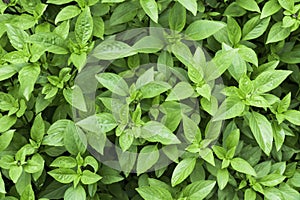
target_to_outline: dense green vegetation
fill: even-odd
[[[293,0],[83,0],[2,0],[0,4],[0,198],[6,200],[61,199],[72,200],[97,199],[140,200],[199,200],[204,199],[217,200],[299,200],[300,178],[300,110],[300,73],[298,65],[300,61],[299,26],[300,0]]]

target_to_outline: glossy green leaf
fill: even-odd
[[[280,10],[281,6],[279,4],[277,0],[271,0],[267,2],[266,2],[263,7],[262,10],[261,16],[260,18],[262,19],[270,16],[276,13]]]
[[[192,13],[195,17],[197,13],[197,1],[195,0],[178,0],[178,2],[188,10],[191,12],[192,12]]]
[[[96,75],[97,80],[105,87],[111,91],[112,92],[122,96],[126,96],[127,95],[129,91],[128,86],[124,79],[118,75],[111,73],[105,72],[107,73],[103,73]]]
[[[157,162],[159,158],[159,153],[158,149],[156,145],[148,145],[141,149],[141,150],[139,153],[137,161],[137,174],[140,174],[145,172],[151,168]]]
[[[185,180],[192,172],[194,169],[196,163],[196,159],[194,158],[186,158],[184,159],[178,163],[178,164],[175,168],[172,175],[171,182],[171,183],[173,187],[179,184]]]
[[[271,28],[268,35],[266,43],[269,44],[267,43],[272,43],[280,41],[286,39],[290,34],[291,30],[290,28],[286,28],[282,27],[282,23],[281,22],[277,22],[279,23],[274,24]]]
[[[143,187],[136,188],[137,192],[144,198],[142,199],[149,200],[171,200],[173,199],[171,193],[167,190],[163,188],[156,186],[141,186]]]
[[[179,32],[182,31],[186,23],[186,10],[184,6],[183,6],[179,3],[175,3],[171,10],[170,9],[169,18],[169,26],[171,30],[174,30]]]
[[[90,185],[98,182],[102,177],[99,175],[88,170],[84,170],[81,176],[81,182],[86,185]]]
[[[201,180],[190,184],[182,191],[182,196],[188,198],[186,199],[195,200],[200,200],[205,199],[213,189],[215,187],[216,183],[215,181],[209,180]]]
[[[178,82],[172,90],[171,88],[171,91],[166,100],[167,101],[181,100],[184,99],[191,97],[194,93],[194,89],[193,88],[189,83],[185,82]]]
[[[294,110],[289,110],[285,112],[284,111],[284,115],[285,119],[294,124],[300,126],[300,111]]]
[[[65,184],[73,182],[76,176],[77,176],[75,171],[71,169],[62,168],[58,168],[58,169],[51,170],[51,171],[47,173],[52,176],[55,180],[61,183],[64,183]]]
[[[249,0],[245,1],[241,0],[237,0],[236,3],[243,8],[250,11],[260,12],[260,9],[255,0]]]
[[[216,21],[204,20],[199,20],[195,21],[188,26],[185,32],[185,33],[189,39],[196,40],[201,40],[205,39],[219,31],[221,29],[225,27],[225,24],[221,22]]]
[[[91,37],[93,32],[93,19],[91,15],[89,7],[85,7],[85,8],[82,12],[78,17],[75,26],[75,35],[76,41],[80,44],[86,44]]]
[[[64,7],[57,15],[55,19],[55,24],[57,24],[59,22],[71,19],[75,17],[81,13],[81,11],[77,6],[71,5],[70,6]]]
[[[272,90],[280,85],[291,73],[291,71],[283,70],[270,70],[263,72],[259,75],[256,78],[253,82],[254,86],[255,89],[257,93],[264,93]]]
[[[84,186],[79,185],[78,186],[74,188],[73,186],[69,187],[65,192],[64,195],[64,199],[67,200],[86,200],[86,193],[83,187]]]
[[[245,160],[241,158],[235,158],[230,161],[232,168],[239,172],[247,174],[254,176],[256,176],[256,172],[255,171],[249,163]]]
[[[40,66],[36,65],[38,64],[32,64],[34,65],[29,65],[22,68],[19,72],[18,78],[20,83],[20,91],[27,100],[27,102],[30,98],[31,94],[34,89],[35,82],[36,82],[38,77],[40,73]]]
[[[273,133],[272,128],[270,123],[265,116],[261,114],[256,112],[252,112],[249,116],[248,118],[249,120],[249,126],[253,134],[255,139],[262,150],[268,155],[270,154],[272,147],[273,137]]]
[[[151,142],[159,142],[166,145],[173,144],[177,144],[181,142],[179,140],[167,127],[160,123],[155,121],[148,121],[142,128],[143,133],[141,136],[145,139]]]
[[[140,0],[140,4],[143,9],[148,16],[156,23],[158,22],[158,8],[157,4],[155,0]]]
[[[260,37],[266,30],[268,26],[270,21],[270,17],[267,17],[261,20],[259,16],[254,16],[256,17],[252,17],[249,21],[247,21],[243,27],[242,32],[242,40],[251,40]]]

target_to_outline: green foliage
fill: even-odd
[[[300,200],[300,176],[300,69],[300,46],[299,42],[300,0],[88,0],[7,0],[0,3],[0,199],[9,200],[59,199],[74,200],[99,200],[129,199],[162,200],[240,199],[251,200]],[[75,81],[95,66],[101,68],[86,81],[86,88]],[[115,161],[100,159],[111,153]],[[110,63],[107,68],[103,67],[106,63]],[[90,95],[93,88],[96,92]]]

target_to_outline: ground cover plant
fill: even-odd
[[[74,0],[2,0],[0,7],[0,199],[9,200],[57,199],[78,200],[130,200],[171,200],[232,199],[261,200],[299,200],[300,178],[300,110],[300,71],[298,65],[300,61],[299,27],[300,23],[300,0]]]

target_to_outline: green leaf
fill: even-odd
[[[154,81],[154,70],[152,66],[151,68],[150,68],[143,73],[143,74],[139,76],[135,84],[136,88],[138,89],[147,84]],[[155,96],[157,96],[156,94]]]
[[[255,65],[256,66],[258,66],[258,58],[255,51],[252,49],[245,46],[241,46],[238,50],[238,54],[240,55],[242,59],[246,61]]]
[[[31,138],[37,142],[41,142],[45,133],[45,125],[41,115],[40,113],[39,115],[37,115],[33,123],[30,133]]]
[[[93,16],[93,35],[101,39],[104,39],[103,34],[104,36],[105,26],[104,22],[102,18],[97,16]]]
[[[266,199],[267,200],[280,200],[284,199],[283,195],[282,194],[279,189],[278,189],[274,187],[272,188],[266,188],[264,191],[264,196]]]
[[[233,158],[230,162],[233,169],[239,172],[247,174],[254,176],[256,176],[256,172],[255,171],[249,163],[245,160],[241,158]]]
[[[47,0],[47,3],[50,4],[61,5],[69,3],[75,0]]]
[[[28,40],[28,42],[39,45],[39,46],[43,47],[43,50],[57,54],[68,54],[69,52],[65,43],[65,39],[53,32],[39,32],[35,34],[30,36]]]
[[[19,28],[13,26],[8,24],[6,24],[7,34],[8,37],[10,42],[14,48],[21,51],[22,50],[23,50],[26,45],[26,41],[28,38],[29,37],[27,33]]]
[[[178,2],[188,10],[191,12],[192,12],[192,13],[195,17],[197,13],[197,5],[198,7],[197,2],[197,0],[178,0]]]
[[[14,132],[16,131],[12,130],[8,130],[10,131],[7,131],[1,134],[0,137],[0,152],[6,149],[11,142],[13,137],[14,137]]]
[[[189,39],[196,40],[202,40],[209,37],[217,32],[226,26],[225,23],[217,21],[203,20],[199,20],[192,22],[187,28],[185,32],[185,33]]]
[[[94,172],[97,172],[99,167],[98,162],[94,157],[90,156],[86,156],[84,160],[84,165],[85,167],[89,165],[90,166],[94,169]]]
[[[137,173],[138,175],[143,173],[150,169],[151,167],[155,165],[159,158],[159,152],[157,148],[157,145],[148,145],[144,147],[143,147],[140,152],[138,156],[137,163]]]
[[[119,144],[122,150],[125,151],[129,149],[132,144],[134,140],[134,135],[132,134],[134,134],[132,130],[131,129],[127,129],[120,135],[119,140]]]
[[[27,160],[27,163],[24,167],[24,171],[28,173],[34,174],[35,173],[41,173],[43,171],[44,167],[44,162],[45,162],[43,158],[40,154],[37,153],[35,154],[31,157],[32,158]]]
[[[256,112],[251,112],[248,117],[249,123],[250,128],[253,134],[255,139],[259,145],[262,150],[268,155],[270,154],[272,147],[273,137],[273,133],[272,128],[270,123],[265,116],[261,114]]]
[[[20,200],[35,200],[35,195],[33,190],[31,184],[29,186],[28,184],[23,192],[22,192]]]
[[[70,183],[74,181],[76,176],[77,176],[76,172],[74,170],[70,169],[62,168],[57,168],[59,169],[55,169],[48,172],[49,175],[51,176],[57,181],[64,184]]]
[[[176,144],[180,143],[179,139],[170,131],[167,127],[160,123],[155,121],[150,121],[146,123],[145,123],[142,129],[143,134],[141,136],[145,139],[151,142],[159,142],[165,145]]]
[[[158,23],[158,6],[155,0],[140,0],[140,4],[143,9],[148,16],[156,23]]]
[[[292,188],[292,187],[285,183],[282,183],[279,188],[280,191],[283,197],[283,199],[290,200],[298,200],[300,197],[300,193],[296,190]]]
[[[87,56],[85,52],[83,52],[79,54],[73,53],[72,54],[71,53],[70,60],[75,66],[79,71],[80,72],[85,65],[86,63]]]
[[[199,180],[201,181],[197,181],[190,184],[183,189],[181,196],[185,197],[186,199],[193,200],[202,200],[206,198],[208,196],[215,186],[216,182],[212,180]]]
[[[213,152],[210,148],[202,148],[204,149],[200,149],[199,154],[200,157],[208,163],[212,165],[213,166],[215,166],[215,164]],[[208,143],[207,145],[209,145]]]
[[[84,188],[80,185],[78,185],[78,186],[74,188],[73,186],[69,187],[65,192],[64,195],[64,199],[67,200],[86,200],[86,193]]]
[[[273,123],[272,125],[273,131],[273,133],[276,149],[278,151],[280,150],[284,142],[285,138],[285,132],[283,128],[279,125],[277,123]]]
[[[251,11],[260,12],[260,9],[255,0],[246,0],[248,1],[241,0],[237,0],[236,3],[241,7],[247,10]]]
[[[282,22],[276,22],[271,28],[268,35],[266,43],[267,44],[281,41],[285,39],[290,35],[291,29],[292,28],[286,28],[282,27]]]
[[[242,32],[241,34],[241,29],[239,25],[235,19],[229,16],[228,15],[227,22],[227,30],[229,39],[233,45],[238,44],[241,38]]]
[[[291,102],[291,93],[289,92],[279,103],[278,107],[277,108],[278,113],[282,113],[288,110],[289,107]]]
[[[77,6],[71,5],[69,6],[63,7],[60,11],[56,16],[55,20],[55,24],[57,24],[59,22],[71,19],[75,17],[81,13],[81,11]]]
[[[294,8],[294,1],[286,0],[278,0],[279,4],[285,9],[290,11],[293,12]]]
[[[228,51],[222,50],[218,51],[215,56],[211,61],[209,61],[207,65],[204,69],[205,76],[205,80],[208,81],[214,80],[220,77],[232,64],[232,63],[237,51],[237,49],[233,49]]]
[[[13,65],[0,65],[0,81],[6,80],[7,79],[11,77],[15,74],[17,73],[17,68]]]
[[[146,36],[144,37],[135,43],[132,47],[133,48],[138,52],[141,53],[155,53],[160,50],[163,49],[164,45],[164,43],[158,38],[154,36]]]
[[[15,116],[10,116],[7,115],[0,117],[0,132],[4,132],[9,130],[16,122],[17,121],[17,117]]]
[[[186,9],[179,3],[175,2],[175,3],[171,9],[170,8],[169,17],[169,26],[171,30],[175,30],[176,31],[181,32],[185,26],[186,22]]]
[[[66,129],[69,123],[73,123],[71,121],[64,119],[63,119],[55,122],[51,125],[47,132],[47,134],[44,138],[42,143],[43,145],[56,146],[62,146],[64,145],[63,141],[64,139],[64,135],[66,131]]]
[[[121,24],[131,21],[137,14],[137,11],[139,7],[133,2],[125,2],[123,3],[118,5],[113,12],[110,19],[110,24],[111,26],[115,26]]]
[[[114,129],[117,125],[117,124],[112,114],[108,113],[100,113],[88,117],[76,123],[79,126],[85,130],[97,133],[99,132],[101,133],[105,133],[110,131]]]
[[[126,1],[124,0],[102,0],[102,3],[120,3]]]
[[[64,137],[64,144],[66,149],[73,155],[77,155],[78,153],[82,154],[86,151],[87,145],[87,140],[86,136],[82,130],[76,126],[74,122],[70,121],[67,125],[65,130]]]
[[[281,8],[282,7],[278,4],[277,0],[271,0],[267,2],[263,5],[262,12],[260,18],[262,19],[270,16],[278,12]]]
[[[176,44],[172,44],[171,49],[172,52],[176,57],[181,62],[188,67],[193,67],[194,63],[193,60],[193,56],[191,52],[189,47],[183,43],[174,43]]]
[[[285,118],[285,119],[294,124],[298,126],[300,126],[300,111],[294,110],[289,110],[283,113]]]
[[[270,21],[270,17],[267,17],[261,20],[259,16],[254,16],[256,17],[252,17],[249,21],[247,21],[243,27],[242,31],[243,35],[242,40],[251,40],[260,37],[266,30],[268,26]]]
[[[0,92],[0,110],[5,111],[11,111],[7,114],[10,115],[18,111],[19,110],[19,106],[16,99],[11,95],[6,93]]]
[[[125,57],[130,56],[136,54],[136,53],[135,49],[123,42],[113,40],[109,40],[101,43],[94,49],[93,54],[96,58],[103,60],[111,60]]]
[[[51,167],[68,168],[73,168],[77,166],[77,161],[73,157],[65,156],[59,156],[61,157],[57,157],[50,165]]]
[[[36,65],[38,64],[33,64],[23,67],[19,72],[19,74],[18,79],[20,83],[20,91],[26,99],[28,101],[30,98],[31,94],[33,91],[34,90],[34,86],[40,73],[40,66]]]
[[[196,123],[191,119],[187,116],[185,115],[184,114],[182,118],[183,124],[183,128],[185,137],[188,141],[192,143],[192,142],[201,140],[201,133],[197,123]]]
[[[262,178],[258,179],[258,181],[261,185],[269,187],[273,187],[281,183],[282,182],[283,182],[286,177],[282,175],[278,174],[270,174],[266,176],[265,176]]]
[[[89,6],[85,7],[81,14],[78,17],[75,26],[75,35],[76,41],[80,44],[86,44],[91,37],[93,32],[93,20],[89,7],[87,7]]]
[[[213,121],[218,121],[233,118],[239,116],[243,113],[245,108],[245,104],[239,99],[234,97],[229,97],[225,99],[225,100],[220,106],[218,110],[214,115]]]
[[[3,181],[2,175],[0,172],[0,193],[4,193],[5,194],[6,193],[4,179]]]
[[[217,182],[220,189],[221,190],[223,190],[226,186],[228,182],[229,178],[229,173],[227,169],[219,169],[217,173]]]
[[[263,72],[259,75],[256,78],[253,82],[256,93],[264,93],[272,90],[279,86],[292,72],[291,71],[283,70],[270,70]]]
[[[171,91],[166,99],[166,101],[182,100],[191,97],[194,93],[194,89],[189,83],[185,82],[180,82],[175,85],[175,86]]]
[[[87,140],[89,145],[97,152],[101,154],[105,153],[104,152],[104,149],[106,142],[107,139],[105,134],[101,132],[97,133],[92,132],[88,132],[87,135]]]
[[[88,185],[96,183],[102,178],[101,176],[88,170],[84,170],[81,176],[81,182],[86,185]]]
[[[255,190],[254,192],[251,188],[247,188],[249,189],[246,189],[244,199],[247,200],[256,200],[256,195]]]
[[[66,88],[63,90],[63,94],[66,100],[69,104],[77,109],[78,109],[85,112],[87,111],[86,103],[85,102],[84,95],[80,87],[76,85],[75,85],[71,88]]]
[[[17,183],[17,182],[19,179],[23,171],[23,170],[22,166],[18,166],[14,165],[10,167],[9,172],[9,176],[13,182],[13,183]]]
[[[173,200],[172,196],[170,192],[164,188],[157,186],[143,186],[135,189],[137,190],[137,191],[141,196],[144,200]]]
[[[105,87],[112,92],[122,96],[125,96],[129,94],[129,89],[127,84],[123,78],[116,74],[105,72],[106,73],[97,74],[96,77],[99,82]]]
[[[184,159],[178,163],[174,170],[172,175],[171,182],[172,187],[173,187],[179,184],[185,180],[192,172],[194,169],[196,163],[196,159],[194,158],[186,158]]]
[[[234,148],[238,146],[240,138],[240,130],[238,129],[234,129],[236,130],[231,131],[227,137],[223,139],[225,139],[225,142],[223,142],[223,146],[224,144],[225,146],[228,150]]]

